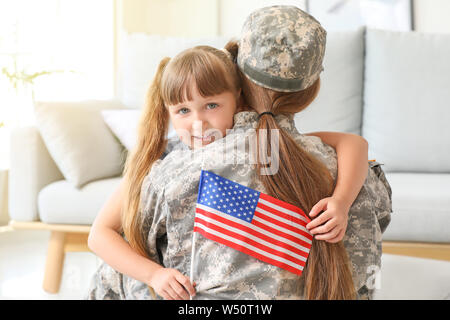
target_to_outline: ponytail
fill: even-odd
[[[257,155],[257,173],[260,180],[263,184],[267,193],[279,199],[300,207],[307,214],[320,199],[331,196],[333,189],[333,180],[326,166],[302,149],[289,134],[279,127],[272,115],[264,114],[258,122],[257,131],[262,133],[261,129],[270,134],[271,130],[279,130],[279,145],[278,172],[267,174],[267,168],[261,164],[270,163],[267,154],[272,152],[272,138],[265,139],[267,143],[267,151]],[[334,244],[313,239],[308,259],[303,272],[303,276],[305,284],[305,298],[309,300],[336,299],[355,299],[355,292],[348,257],[342,242]],[[261,139],[257,139],[257,149],[259,154]],[[276,155],[271,154],[272,161]]]
[[[161,80],[165,67],[171,58],[165,58],[160,62],[155,76],[147,93],[145,106],[138,125],[137,142],[127,159],[125,164],[124,175],[124,182],[126,194],[121,216],[123,232],[131,247],[143,256],[147,257],[148,253],[145,242],[146,235],[143,234],[142,225],[143,214],[140,207],[140,201],[141,187],[144,180],[151,168],[154,162],[161,157],[166,147],[167,141],[166,139],[168,128],[169,115],[161,95]]]

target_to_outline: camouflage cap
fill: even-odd
[[[251,81],[263,87],[283,92],[294,92],[308,88],[318,79],[323,68],[322,62],[324,57],[327,32],[314,17],[294,6],[272,6],[259,9],[250,14],[244,24],[241,35],[237,60],[238,67]]]

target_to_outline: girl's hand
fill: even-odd
[[[189,300],[190,296],[195,296],[195,291],[194,286],[190,283],[190,279],[182,274],[178,270],[170,268],[159,268],[154,273],[148,284],[154,289],[156,293],[162,297],[167,300]]]
[[[341,241],[344,237],[346,231],[348,219],[348,213],[350,206],[340,199],[335,197],[329,197],[321,200],[311,209],[310,216],[313,220],[305,227],[314,235],[316,240],[324,240],[330,243],[335,243]],[[317,218],[312,218],[316,216],[322,211],[324,211]]]

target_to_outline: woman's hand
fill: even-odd
[[[195,296],[195,288],[194,290],[195,283],[192,285],[189,278],[185,276],[176,269],[168,268],[159,268],[153,274],[149,282],[149,284],[156,292],[160,296],[167,300],[189,300],[190,296]]]
[[[348,213],[350,206],[347,205],[346,202],[336,197],[329,197],[321,200],[312,208],[309,215],[313,220],[305,227],[314,235],[316,240],[324,240],[330,243],[335,243],[341,241],[344,237],[346,231],[348,219]],[[321,211],[323,211],[319,216],[315,218]]]

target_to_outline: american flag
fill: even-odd
[[[311,221],[300,208],[222,177],[211,172],[202,170],[200,180],[195,216],[194,231],[209,239],[233,248],[260,260],[297,274],[301,275],[309,254],[313,237],[306,228],[306,224]]]

